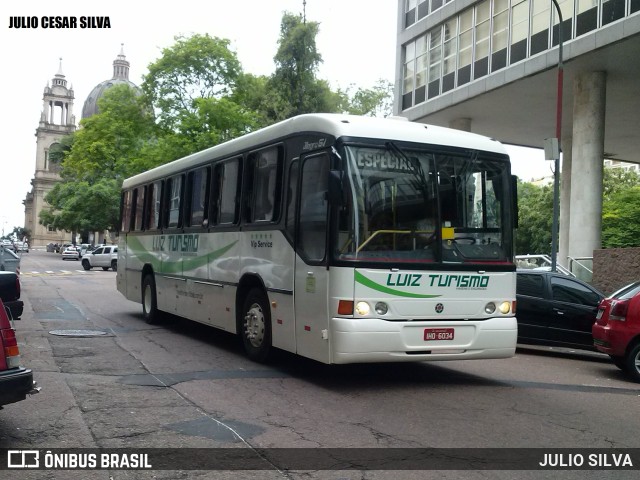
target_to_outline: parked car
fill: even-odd
[[[9,318],[14,320],[19,319],[23,312],[24,304],[22,300],[20,300],[21,290],[20,278],[17,273],[8,271],[0,271],[0,299],[3,303],[9,317]]]
[[[82,265],[85,270],[89,270],[94,267],[102,267],[102,269],[106,271],[110,268],[115,272],[117,269],[118,246],[101,246],[88,253],[82,258]]]
[[[33,380],[33,375],[32,370],[28,369],[21,365],[20,354],[15,332],[7,315],[2,300],[0,300],[0,409],[5,405],[26,399],[27,395],[38,393],[40,389]]]
[[[27,242],[23,242],[19,241],[14,243],[14,250],[16,253],[23,252],[28,253],[29,251],[29,246]]]
[[[634,282],[617,291],[600,303],[596,321],[592,330],[595,347],[600,351],[609,355],[616,366],[625,372],[636,382],[640,382],[640,282]]]
[[[604,297],[603,293],[587,283],[564,274],[539,270],[518,270],[517,275],[517,305],[518,343],[532,343],[594,350],[592,330],[600,302]]]
[[[0,244],[0,271],[9,271],[19,273],[20,269],[20,257],[10,248]]]
[[[80,257],[79,252],[79,248],[72,245],[73,246],[67,246],[62,253],[62,259],[65,260],[69,259],[74,260],[79,260]]]

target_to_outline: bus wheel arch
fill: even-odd
[[[236,298],[236,329],[246,353],[250,359],[259,362],[266,362],[272,351],[272,334],[271,311],[268,295],[263,283],[257,276],[249,275],[241,279]]]
[[[148,265],[143,268],[141,284],[141,299],[143,310],[143,316],[146,322],[150,324],[158,324],[160,317],[160,313],[157,308],[157,293],[154,272]]]

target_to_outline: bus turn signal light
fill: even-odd
[[[338,314],[341,315],[353,315],[354,303],[353,301],[345,300],[341,300],[339,301],[338,310]]]

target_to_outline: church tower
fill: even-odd
[[[34,246],[44,246],[51,242],[62,243],[65,239],[65,232],[55,230],[45,225],[40,225],[38,216],[41,210],[48,205],[44,198],[60,179],[59,172],[60,167],[57,163],[49,161],[49,153],[52,147],[59,142],[61,138],[75,131],[76,127],[73,112],[74,93],[72,87],[67,87],[67,81],[62,71],[62,59],[60,59],[60,66],[58,72],[51,81],[51,85],[45,87],[43,97],[43,110],[41,114],[39,125],[35,133],[37,146],[35,175],[31,181],[32,189],[24,201],[25,209],[25,228],[31,233],[30,244]]]

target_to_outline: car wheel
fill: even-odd
[[[610,355],[610,357],[612,361],[618,368],[622,370],[626,370],[627,366],[625,362],[625,357],[621,356],[616,356]]]
[[[626,363],[626,367],[625,372],[635,381],[640,383],[640,343],[635,344],[625,356]]]
[[[111,268],[113,271],[117,271],[117,260],[113,260],[111,263]]]
[[[239,320],[238,331],[241,336],[244,349],[250,359],[259,362],[266,362],[271,354],[272,348],[271,321],[270,308],[267,296],[262,289],[254,288],[246,296],[243,303],[242,316]]]
[[[103,267],[101,268],[105,271],[109,270],[109,267]]]
[[[148,324],[155,324],[159,323],[160,318],[160,313],[157,308],[157,299],[155,282],[153,274],[148,274],[143,278],[142,287],[142,295],[143,317]]]
[[[87,260],[83,260],[82,263],[83,268],[87,271],[92,269],[90,268],[92,268],[89,261]]]

